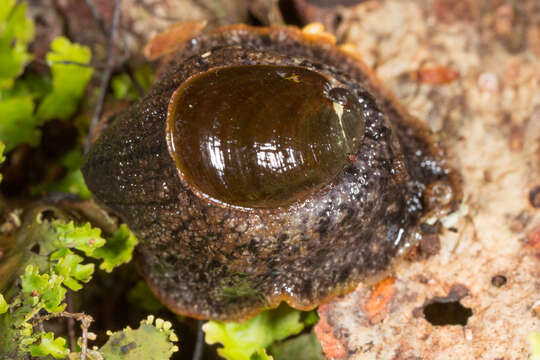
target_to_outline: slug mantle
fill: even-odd
[[[82,170],[89,188],[99,203],[122,218],[141,240],[137,253],[137,264],[156,295],[173,311],[189,316],[225,320],[240,320],[284,302],[305,311],[353,289],[358,283],[384,271],[419,229],[420,221],[456,204],[455,178],[425,125],[405,113],[358,58],[336,47],[329,39],[306,34],[294,27],[256,28],[237,24],[201,35],[182,44],[147,95],[118,116],[91,147]]]

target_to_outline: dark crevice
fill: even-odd
[[[41,220],[44,221],[52,221],[57,219],[58,218],[55,213],[54,210],[50,210],[48,209],[41,212]]]
[[[465,307],[458,301],[451,301],[447,302],[443,301],[436,301],[423,307],[423,312],[426,320],[435,326],[456,325],[466,326],[469,317],[472,316],[472,309]]]
[[[249,25],[256,26],[264,26],[264,25],[261,21],[253,12],[249,11],[248,10],[247,18],[247,22]]]
[[[507,278],[504,276],[499,274],[492,277],[491,281],[492,285],[498,288],[504,286],[507,282]]]
[[[294,1],[295,0],[279,0],[278,5],[283,18],[285,23],[289,25],[303,26],[304,25]]]
[[[535,208],[540,208],[540,185],[538,186],[536,186],[530,191],[529,196],[529,200],[531,205]]]
[[[35,245],[31,247],[30,251],[35,254],[39,254],[40,252],[40,246],[39,244],[35,244]]]

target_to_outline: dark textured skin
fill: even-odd
[[[404,113],[376,82],[363,64],[326,41],[303,35],[296,27],[252,28],[245,26],[233,26],[203,35],[187,43],[177,52],[147,96],[122,113],[94,144],[87,156],[83,171],[88,186],[99,203],[122,218],[138,236],[137,261],[143,274],[158,297],[175,312],[200,318],[239,320],[286,301],[295,308],[310,309],[331,298],[353,289],[355,284],[384,270],[416,230],[420,217],[426,215],[422,203],[422,193],[426,185],[435,181],[449,182],[449,176],[441,158],[440,150],[429,140],[430,134],[422,125]],[[200,198],[182,184],[168,150],[165,135],[167,108],[172,93],[189,77],[214,67],[243,64],[297,65],[321,72],[334,79],[337,85],[346,87],[364,101],[365,137],[351,161],[332,182],[303,200],[284,208],[244,210],[222,207]]]

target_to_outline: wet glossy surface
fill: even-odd
[[[358,60],[325,41],[319,41],[292,27],[252,27],[237,25],[201,35],[178,50],[146,96],[118,115],[89,150],[82,170],[87,184],[97,202],[126,222],[140,240],[135,252],[136,264],[155,294],[174,312],[193,317],[226,321],[244,320],[264,309],[276,307],[283,301],[298,309],[309,310],[355,288],[358,283],[379,277],[402,252],[414,246],[424,228],[419,221],[444,214],[444,209],[456,209],[460,201],[457,179],[448,167],[428,128],[404,112]],[[202,175],[187,181],[178,175],[178,167],[171,154],[167,126],[177,124],[168,114],[173,95],[181,99],[184,84],[192,84],[200,95],[195,96],[211,119],[203,117],[199,111],[193,114],[191,128],[185,128],[192,143],[176,147],[191,172],[200,171],[211,180],[208,192],[223,189],[238,191],[231,201],[245,196],[239,184],[217,182],[220,165],[196,169],[214,154],[223,155],[223,165],[231,165],[233,159],[247,160],[235,168],[255,172],[251,180],[296,186],[295,192],[265,200],[246,200],[268,208],[239,208],[205,200],[201,189],[205,179]],[[260,70],[260,64],[272,65],[268,70],[285,69],[316,69],[317,73],[304,70],[276,78],[276,83],[299,87],[289,93],[276,86],[262,86],[263,94],[257,97],[248,80],[265,85],[265,77],[236,76],[233,84],[216,82],[211,88],[206,81],[236,67],[256,66]],[[307,186],[313,190],[303,199],[289,206],[270,208],[269,201],[288,203],[306,188],[291,182],[296,168],[309,169],[304,162],[289,168],[284,160],[289,148],[307,157],[311,145],[328,159],[315,172]],[[347,117],[357,112],[353,107],[357,100],[360,104],[365,131],[362,139],[352,143],[355,153],[343,160],[346,151],[338,140],[336,119],[341,112],[346,138],[350,132]],[[231,114],[241,114],[238,122],[226,117],[227,111],[210,112],[206,107],[229,104],[223,99],[231,99]],[[298,127],[287,127],[285,122],[274,131],[267,127],[281,112]],[[270,121],[252,129],[251,119],[263,112]],[[295,98],[298,105],[292,109],[303,116],[296,118],[282,109]],[[264,159],[280,159],[284,172],[277,172],[272,161],[258,162],[257,153]],[[288,131],[300,133],[303,142],[293,147],[290,142],[298,137],[283,137]],[[239,139],[246,139],[258,149],[242,151]],[[275,147],[265,152],[259,143],[271,143]],[[245,181],[232,171],[228,174],[233,181]],[[248,107],[247,99],[253,96],[260,102]],[[182,149],[193,149],[193,153],[184,154]],[[336,176],[324,175],[337,170]],[[314,127],[315,120],[324,127]],[[241,127],[233,131],[230,124]],[[359,99],[352,102],[350,94]],[[435,226],[425,228],[431,233]],[[360,133],[361,123],[355,123]]]
[[[289,66],[251,65],[216,69],[196,76],[184,83],[175,93],[171,101],[168,119],[169,143],[181,176],[188,185],[201,195],[222,204],[251,208],[267,208],[284,206],[331,182],[348,162],[349,155],[355,152],[363,136],[364,124],[359,103],[349,90],[342,88],[333,88],[329,81],[318,73],[305,68]]]

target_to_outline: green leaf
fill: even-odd
[[[5,148],[5,144],[1,142],[0,143],[0,164],[5,161],[5,157],[3,153],[4,153]]]
[[[269,352],[271,353],[275,360],[323,360],[324,358],[322,351],[322,348],[315,334],[311,332],[312,333],[300,335],[291,339],[275,343],[269,348]]]
[[[137,98],[137,94],[132,86],[132,82],[128,74],[123,73],[113,77],[111,81],[111,85],[115,97],[120,100],[134,100]]]
[[[98,228],[94,228],[88,223],[77,225],[72,221],[68,222],[60,220],[55,220],[50,225],[50,229],[46,236],[48,241],[44,243],[44,247],[45,252],[48,250],[52,251],[63,248],[74,248],[84,252],[86,256],[92,256],[95,250],[105,244],[105,240],[101,236],[101,230]]]
[[[54,39],[50,46],[52,51],[47,54],[46,58],[51,70],[53,78],[53,91],[45,97],[39,107],[37,113],[37,117],[42,123],[53,118],[65,119],[71,116],[75,111],[79,102],[82,97],[87,84],[91,77],[93,72],[92,68],[83,64],[89,64],[91,57],[91,53],[88,47],[83,46],[71,43],[67,38],[61,36]],[[73,62],[68,64],[65,62]]]
[[[15,77],[21,74],[25,63],[29,58],[26,49],[27,43],[33,36],[33,26],[31,21],[25,18],[26,5],[22,3],[14,8],[14,0],[6,0],[8,11],[4,7],[0,13],[0,91],[0,113],[2,117],[0,124],[0,141],[4,142],[8,151],[21,144],[36,146],[40,143],[41,133],[39,126],[53,118],[66,119],[74,113],[93,72],[92,68],[83,65],[89,63],[91,55],[90,50],[86,47],[70,43],[65,37],[58,37],[51,43],[52,51],[47,54],[47,60],[50,65],[52,74],[52,86],[46,77],[37,77],[30,74],[22,79],[18,79],[14,82]],[[67,178],[64,187],[70,187],[88,197],[88,193],[81,176],[74,172],[71,178]],[[39,100],[44,96],[35,114],[35,102]],[[74,62],[78,64],[68,64],[64,62]],[[20,22],[15,25],[13,21]]]
[[[314,311],[304,312],[302,314],[302,322],[307,326],[315,325],[319,320],[319,318],[316,312],[317,311],[312,310]]]
[[[258,349],[256,352],[251,355],[250,360],[273,360],[275,359],[271,356],[267,354],[266,349]]]
[[[58,260],[54,267],[55,272],[63,277],[63,281],[64,285],[75,291],[81,290],[82,286],[79,281],[84,282],[89,282],[94,271],[94,264],[90,264],[82,265],[83,258],[73,253],[67,249],[62,249],[57,251],[50,256],[50,260]]]
[[[67,153],[61,157],[59,161],[66,169],[71,170],[79,170],[82,165],[84,157],[84,155],[82,151],[82,149],[78,148]]]
[[[9,307],[9,305],[4,298],[2,294],[0,294],[0,315],[6,313]]]
[[[40,143],[41,132],[37,127],[37,119],[33,116],[34,107],[34,103],[31,96],[27,95],[23,95],[0,100],[0,114],[2,114],[2,119],[0,122],[0,140],[5,144],[7,152],[20,144],[26,143],[34,147]]]
[[[34,304],[42,304],[43,308],[52,313],[56,313],[61,311],[65,308],[65,304],[61,304],[65,297],[66,289],[62,286],[63,278],[60,276],[45,274],[39,274],[37,266],[29,265],[25,269],[25,273],[21,276],[22,292],[31,298]]]
[[[39,345],[33,344],[29,346],[30,352],[32,356],[45,356],[50,355],[56,358],[65,358],[69,354],[69,350],[66,346],[66,340],[61,337],[55,339],[53,332],[48,332],[46,333],[41,333],[40,341]]]
[[[99,350],[105,360],[137,360],[142,359],[165,360],[170,358],[172,354],[179,349],[173,343],[179,340],[178,339],[171,327],[170,323],[157,318],[153,326],[154,316],[149,316],[147,320],[142,321],[139,328],[134,330],[129,328],[113,333],[109,332],[109,341]]]
[[[138,94],[134,84],[132,80],[128,74],[124,73],[116,76],[112,78],[111,82],[111,86],[114,94],[117,99],[124,100],[134,101],[138,98]],[[153,77],[152,69],[147,65],[139,67],[134,74],[135,79],[142,89],[144,91],[148,90],[151,85]]]
[[[277,309],[266,311],[247,321],[239,323],[229,322],[210,321],[204,324],[203,329],[205,333],[205,339],[208,344],[222,343],[223,347],[217,350],[219,354],[228,360],[251,360],[252,356],[263,356],[261,351],[276,341],[281,340],[291,335],[299,333],[305,326],[301,319],[301,312],[293,309],[282,303]]]
[[[138,242],[135,236],[124,223],[113,233],[112,238],[108,238],[104,246],[98,249],[94,252],[93,257],[104,260],[100,265],[100,269],[110,272],[116,267],[131,260],[133,251]]]
[[[31,188],[32,195],[37,195],[45,193],[50,191],[65,192],[74,194],[78,195],[80,199],[87,200],[91,198],[91,193],[86,185],[82,172],[78,169],[79,170],[68,171],[66,175],[60,180],[55,182],[44,182]]]
[[[52,188],[57,191],[63,192],[67,192],[77,194],[81,199],[86,200],[91,198],[91,193],[86,184],[83,176],[81,170],[75,170],[67,173],[65,177],[55,184]]]
[[[39,101],[52,91],[52,81],[50,76],[29,72],[18,78],[17,78],[12,88],[2,90],[2,93],[5,98],[16,96],[27,95],[31,97],[35,101]]]
[[[23,2],[17,4],[16,0],[3,0],[0,9],[0,88],[5,87],[12,87],[14,79],[22,73],[25,63],[31,59],[31,55],[26,51],[27,45],[34,37],[34,27],[32,21],[26,18],[26,4]]]
[[[81,149],[77,149],[69,152],[60,159],[61,164],[68,169],[68,172],[64,178],[58,182],[54,184],[50,190],[54,190],[62,192],[67,192],[77,194],[81,199],[86,200],[91,198],[91,194],[85,183],[84,178],[80,169],[84,156]]]
[[[31,192],[34,196],[40,194],[50,191],[66,192],[78,195],[81,199],[86,200],[90,198],[91,194],[85,183],[84,178],[80,169],[83,159],[83,155],[81,149],[77,149],[69,152],[60,158],[59,161],[68,171],[66,175],[61,180],[54,182],[44,182],[38,185],[32,187]]]

